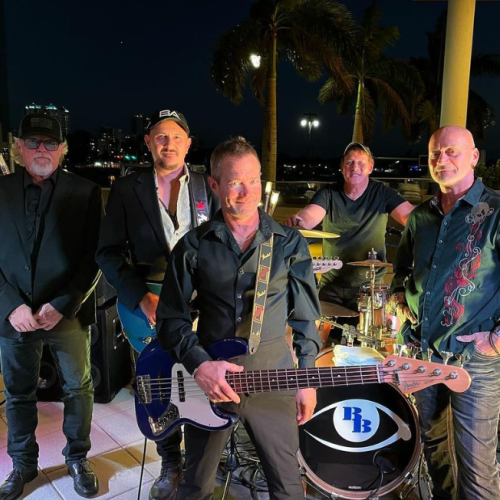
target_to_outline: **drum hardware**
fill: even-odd
[[[226,500],[227,496],[228,498],[230,484],[234,473],[240,465],[236,452],[236,441],[235,437],[238,426],[238,423],[232,427],[230,439],[230,449],[225,461],[224,467],[227,472],[223,492],[221,496],[221,500]]]
[[[351,310],[347,308],[340,305],[324,301],[320,301],[321,310],[323,317],[336,317],[334,318],[343,317],[358,317],[359,313]]]

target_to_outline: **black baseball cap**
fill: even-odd
[[[183,114],[176,110],[164,109],[165,110],[160,110],[154,113],[149,117],[148,122],[146,126],[146,132],[149,133],[151,129],[159,123],[163,121],[170,120],[174,121],[185,130],[188,135],[190,134],[189,127],[186,119]]]
[[[370,149],[366,146],[359,142],[350,142],[352,143],[348,144],[344,151],[343,157],[344,156],[352,149],[360,148],[361,149],[370,157],[373,159],[374,158],[372,153]]]
[[[44,114],[30,114],[24,116],[19,127],[19,137],[23,138],[34,135],[46,135],[60,142],[64,142],[64,139],[60,123],[52,116]]]

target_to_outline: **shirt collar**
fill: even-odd
[[[187,164],[184,164],[183,169],[183,173],[179,179],[179,182],[182,184],[189,182],[190,174]],[[153,174],[156,188],[158,188],[157,173],[156,169],[153,164]]]
[[[29,186],[38,186],[33,181],[25,167],[24,169],[24,186],[25,188]],[[53,173],[48,178],[44,179],[43,183],[48,182],[52,183],[54,187],[57,182],[59,170],[58,166]]]
[[[484,190],[485,186],[479,178],[476,178],[473,184],[469,189],[465,195],[459,199],[466,202],[472,206],[476,206],[479,202]],[[431,200],[431,205],[440,208],[441,206],[441,201],[442,193],[440,190]]]
[[[201,231],[200,235],[200,239],[212,232],[220,239],[223,239],[227,233],[228,229],[223,217],[222,210],[219,209],[211,220],[200,227]],[[271,217],[259,208],[259,230],[262,234],[265,240],[269,239],[272,233],[282,236],[286,236],[284,229]]]

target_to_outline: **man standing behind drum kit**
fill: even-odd
[[[418,206],[410,216],[395,259],[392,302],[396,305],[399,318],[407,321],[402,330],[406,342],[420,345],[424,356],[435,361],[463,361],[472,379],[471,387],[463,393],[453,393],[440,384],[416,393],[422,437],[433,488],[434,499],[496,500],[500,498],[500,484],[496,459],[497,431],[500,408],[500,340],[499,334],[500,296],[500,196],[473,176],[479,157],[471,132],[461,127],[447,126],[434,132],[429,144],[429,164],[431,176],[440,185],[440,192],[432,199]]]
[[[358,142],[352,142],[346,147],[341,162],[341,167],[344,180],[343,185],[331,184],[319,190],[314,196],[308,206],[286,221],[287,225],[312,229],[323,220],[323,231],[340,234],[340,239],[323,239],[323,255],[330,258],[337,256],[345,263],[353,261],[361,261],[367,259],[368,252],[375,248],[378,260],[385,261],[385,232],[389,213],[398,222],[404,225],[410,213],[414,207],[393,189],[369,178],[374,166],[374,158],[369,148]],[[332,270],[321,276],[319,298],[357,311],[357,302],[360,286],[369,285],[369,280],[366,275],[367,267],[344,266],[339,270]],[[377,280],[379,283],[385,273],[385,267],[378,267]]]

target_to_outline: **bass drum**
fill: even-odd
[[[318,490],[332,497],[338,496],[347,499],[365,499],[375,492],[377,497],[388,493],[395,489],[416,466],[420,455],[419,426],[415,410],[408,400],[396,387],[389,384],[371,384],[340,387],[321,388],[317,390],[317,405],[313,416],[310,421],[299,427],[300,445],[298,459],[305,475]],[[333,366],[332,349],[326,349],[318,354],[316,366]]]

